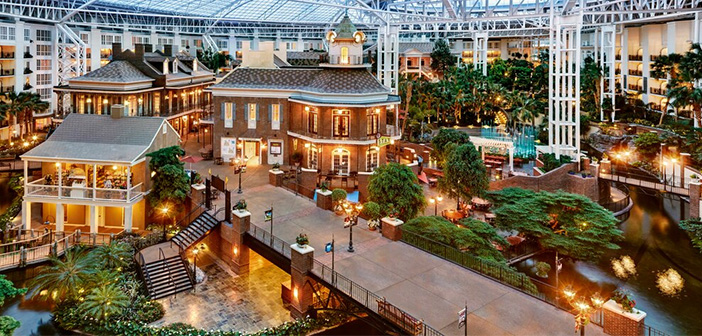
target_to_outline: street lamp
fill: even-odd
[[[347,251],[350,252],[354,252],[353,243],[353,237],[352,230],[353,226],[357,225],[358,217],[363,209],[363,205],[359,202],[354,205],[350,204],[348,201],[344,201],[342,206],[347,215],[345,222],[345,227],[348,226],[349,228],[349,245]]]
[[[585,336],[585,326],[589,321],[589,316],[593,313],[600,309],[605,302],[597,292],[589,298],[590,303],[588,303],[586,298],[578,298],[575,291],[569,287],[562,292],[571,306],[577,310],[577,314],[575,317],[576,327],[576,331],[579,330],[581,336]]]
[[[199,250],[196,246],[193,250],[194,262],[194,266],[193,271],[195,280],[195,284],[193,286],[194,292],[196,292],[197,274],[197,256],[199,252]]]
[[[168,207],[163,207],[161,210],[162,215],[164,216],[163,225],[163,241],[166,241],[166,223],[168,212],[169,211]]]
[[[235,163],[234,174],[238,174],[239,180],[237,193],[242,195],[242,173],[245,172],[246,168],[247,160],[243,159],[236,158],[234,161]]]
[[[430,200],[429,200],[431,204],[434,204],[435,212],[435,214],[433,215],[437,216],[438,214],[438,203],[440,203],[443,199],[444,198],[440,195],[438,195],[438,196],[430,198]]]

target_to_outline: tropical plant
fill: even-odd
[[[548,277],[548,273],[551,269],[551,267],[548,263],[540,261],[536,263],[535,267],[536,271],[536,275],[542,278],[546,278]]]
[[[675,82],[678,80],[677,71],[677,65],[680,61],[682,59],[682,55],[674,53],[671,54],[659,56],[653,63],[651,66],[652,70],[651,75],[655,78],[666,78],[669,74],[673,82]],[[659,120],[658,125],[663,125],[664,117],[667,113],[670,103],[670,99],[667,99],[665,106],[663,106],[661,115]]]
[[[474,196],[481,196],[489,187],[489,180],[487,170],[481,158],[480,154],[472,143],[469,141],[456,147],[451,152],[446,160],[443,170],[444,177],[439,178],[438,183],[439,190],[444,194],[452,198],[470,200]]]
[[[657,133],[653,132],[646,132],[638,135],[634,140],[634,144],[636,147],[636,151],[645,158],[649,160],[653,159],[658,154],[661,149],[662,140]]]
[[[14,318],[10,316],[0,316],[0,336],[12,336],[15,330],[20,327],[21,323],[17,320]]]
[[[518,91],[509,95],[510,103],[513,117],[512,120],[512,126],[513,132],[516,132],[516,125],[517,121],[524,123],[529,121],[534,129],[535,127],[535,120],[540,115],[539,110],[539,105],[536,99],[531,98],[529,94],[522,91]]]
[[[233,57],[232,57],[221,52],[216,52],[211,48],[205,49],[207,50],[197,52],[197,59],[201,62],[208,68],[218,73],[220,68],[226,66],[229,62],[233,61]]]
[[[432,146],[432,151],[431,155],[436,161],[439,167],[443,168],[449,155],[453,150],[455,146],[461,145],[466,143],[470,143],[470,137],[467,133],[451,128],[441,128],[435,137],[434,135],[431,142]]]
[[[114,315],[119,315],[129,304],[129,297],[124,293],[114,284],[110,284],[105,286],[96,287],[87,295],[82,303],[80,303],[79,308],[87,315],[97,320],[102,320]]]
[[[669,55],[667,64],[663,64],[659,67],[661,71],[669,70],[671,75],[667,88],[668,89],[666,94],[671,104],[677,108],[683,108],[688,106],[692,106],[694,124],[696,128],[702,126],[702,89],[695,84],[702,79],[702,49],[699,43],[693,43],[688,51],[680,57],[677,63],[678,57]],[[653,74],[660,74],[657,70]]]
[[[623,239],[622,233],[617,227],[618,221],[611,212],[584,196],[560,191],[553,193],[544,191],[538,192],[516,188],[507,188],[502,190],[488,193],[488,198],[492,200],[495,206],[493,210],[497,217],[497,227],[506,230],[514,230],[529,238],[537,240],[543,248],[557,251],[561,254],[575,259],[595,261],[606,251],[620,248],[616,243]]]
[[[149,169],[156,174],[152,178],[153,183],[152,188],[147,197],[153,209],[173,209],[165,212],[174,215],[179,212],[190,188],[189,179],[187,174],[184,169],[184,164],[178,159],[185,155],[185,151],[179,146],[171,146],[146,154],[149,159]]]
[[[370,178],[368,186],[369,199],[379,204],[382,208],[387,209],[389,204],[393,204],[399,213],[399,218],[404,221],[413,218],[427,206],[422,187],[418,183],[417,177],[411,169],[404,165],[396,163],[390,163],[386,165],[378,167]]]
[[[114,270],[121,271],[121,268],[127,266],[129,261],[133,255],[134,252],[129,244],[117,242],[113,242],[109,244],[98,246],[90,252],[90,255],[100,267],[110,270]]]
[[[13,297],[18,295],[22,295],[27,292],[27,288],[16,288],[12,282],[6,278],[6,275],[0,273],[0,306],[4,305],[5,300]]]
[[[679,221],[679,224],[682,229],[686,231],[691,240],[693,245],[702,253],[702,220],[698,217],[696,218],[691,218]]]
[[[59,302],[64,300],[76,298],[90,281],[90,278],[94,271],[92,267],[92,258],[89,257],[86,249],[81,247],[76,247],[67,250],[62,258],[51,256],[49,260],[51,264],[42,268],[38,275],[30,281],[31,287],[36,287],[35,293],[46,293],[41,297],[44,299],[51,299]]]
[[[308,234],[300,233],[296,238],[296,242],[299,246],[303,247],[309,244],[309,239],[307,235]]]
[[[335,203],[339,203],[345,201],[347,198],[347,192],[343,189],[337,188],[332,191],[331,197],[333,202]]]
[[[379,221],[382,215],[380,205],[373,201],[369,201],[364,204],[362,211],[362,214],[367,218],[367,222],[369,229],[374,230],[379,226]]]
[[[33,127],[34,123],[34,113],[46,111],[50,107],[49,103],[42,100],[39,94],[31,92],[22,92],[18,94],[14,92],[7,92],[5,95],[6,100],[10,103],[0,102],[0,120],[8,120],[12,119],[13,125],[20,124],[20,129],[19,136],[21,137],[34,131]]]

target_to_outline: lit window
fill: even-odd
[[[348,51],[348,47],[342,47],[341,50],[341,56],[340,63],[343,64],[349,64],[349,58]]]
[[[371,147],[366,153],[366,170],[369,171],[373,171],[378,167],[379,161],[379,151],[378,147]]]
[[[349,110],[333,110],[333,136],[338,137],[349,137]]]

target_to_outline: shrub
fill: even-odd
[[[347,196],[347,192],[343,189],[338,188],[333,190],[331,195],[332,199],[333,202],[338,203],[343,201],[346,200]]]
[[[291,155],[291,159],[294,163],[298,163],[302,161],[303,157],[303,155],[301,152],[297,151]]]
[[[368,217],[368,219],[372,220],[379,219],[381,216],[381,210],[380,205],[374,202],[370,201],[369,201],[364,204],[364,206],[362,212],[364,216]]]

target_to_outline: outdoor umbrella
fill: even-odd
[[[186,162],[190,164],[189,166],[189,170],[192,170],[192,163],[196,163],[204,159],[200,156],[194,156],[188,155],[186,156],[181,158],[180,161],[182,162]]]

